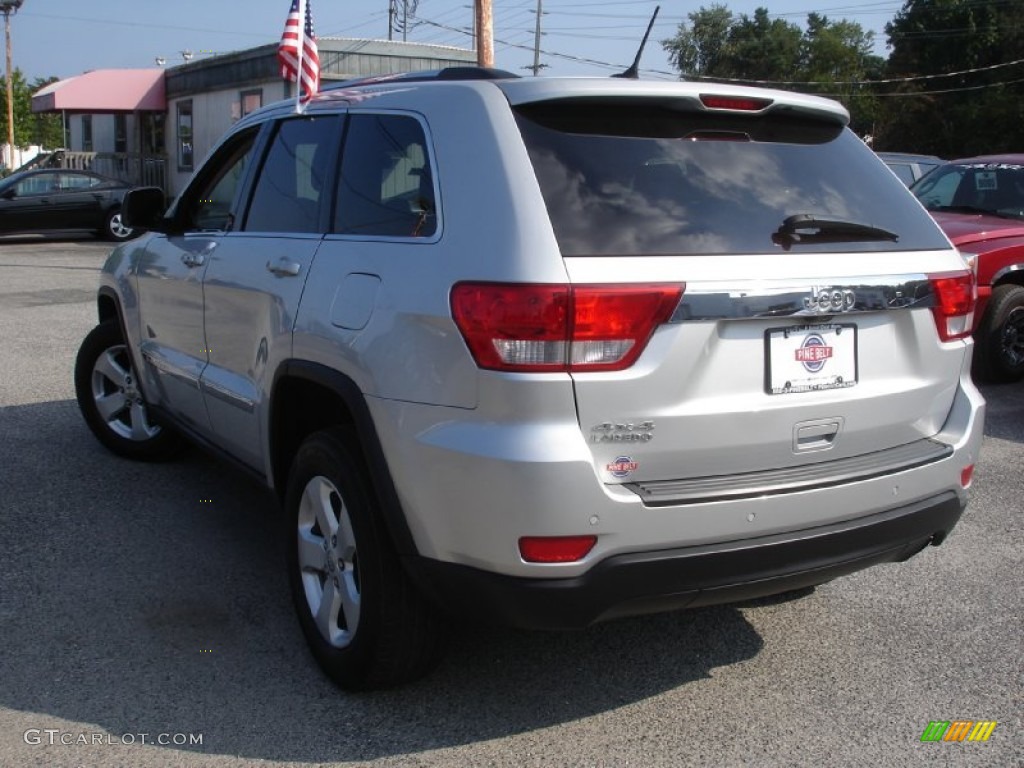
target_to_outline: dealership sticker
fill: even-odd
[[[606,464],[606,470],[615,477],[620,478],[626,478],[631,474],[639,467],[639,463],[632,460],[632,458],[627,456],[619,456],[613,462]]]

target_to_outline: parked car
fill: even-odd
[[[969,374],[975,277],[929,215],[847,126],[848,113],[835,101],[787,92],[704,83],[521,77],[472,68],[366,81],[319,93],[298,116],[292,103],[268,106],[238,121],[165,214],[159,190],[133,190],[125,199],[126,221],[152,233],[117,249],[102,271],[97,303],[99,324],[83,341],[74,370],[78,403],[95,437],[117,454],[145,459],[165,457],[185,434],[246,469],[279,494],[287,531],[287,567],[299,622],[317,662],[342,686],[354,689],[398,684],[424,673],[438,659],[450,614],[487,617],[519,627],[573,628],[620,616],[732,601],[808,587],[878,563],[902,561],[946,538],[962,513],[981,441],[984,403]]]
[[[980,378],[992,381],[1015,381],[1024,377],[1024,153],[975,157],[952,161],[913,186],[912,191],[932,214],[956,246],[974,260],[978,284],[978,304],[975,316],[975,372]]]
[[[122,222],[121,211],[123,196],[133,185],[86,171],[55,169],[39,169],[15,173],[0,181],[0,234],[34,233],[58,230],[90,230],[105,238],[117,241],[129,239],[134,232]]]
[[[908,187],[935,168],[945,163],[942,158],[932,155],[891,152],[878,152],[877,154],[889,167]]]

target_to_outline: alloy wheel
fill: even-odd
[[[323,639],[336,648],[345,648],[352,642],[359,624],[361,600],[356,540],[349,514],[342,497],[335,485],[325,477],[318,475],[309,480],[302,494],[298,515],[298,562],[303,588],[310,614]]]

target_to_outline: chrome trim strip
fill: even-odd
[[[188,370],[172,363],[153,349],[144,347],[141,351],[142,359],[162,374],[170,377],[198,390],[199,388],[199,379],[198,374],[194,374]]]
[[[208,379],[202,379],[202,391],[206,394],[216,399],[238,408],[248,413],[254,412],[255,408],[255,401],[232,391],[227,388]]]
[[[841,281],[808,280],[796,283],[791,280],[775,282],[749,282],[741,281],[688,283],[680,302],[669,321],[673,323],[727,319],[775,317],[830,317],[834,315],[933,307],[934,291],[926,275],[875,276],[859,279],[856,284]]]
[[[868,454],[812,464],[734,475],[704,477],[680,480],[629,483],[623,485],[641,497],[645,506],[664,506],[725,501],[806,491],[872,479],[904,471],[943,460],[953,454],[952,446],[929,439],[924,439],[912,443]]]

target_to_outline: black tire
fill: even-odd
[[[103,225],[100,231],[100,235],[105,239],[117,242],[122,242],[136,236],[137,232],[131,228],[126,227],[122,224],[120,208],[114,208],[108,212],[104,219]]]
[[[974,373],[979,380],[991,382],[1010,382],[1020,380],[1024,375],[1024,287],[1011,284],[1004,284],[994,288],[982,319],[975,334]]]
[[[301,446],[291,468],[286,496],[287,562],[292,596],[302,630],[314,657],[326,674],[343,689],[355,691],[390,687],[416,680],[434,667],[444,651],[444,625],[436,609],[421,596],[402,567],[365,478],[357,446],[349,432],[335,428],[311,435]],[[329,537],[323,529],[333,527]]]
[[[104,446],[117,455],[138,460],[159,460],[168,458],[178,452],[183,445],[180,436],[151,417],[142,396],[119,325],[116,320],[108,320],[95,327],[84,339],[77,355],[74,374],[76,395],[80,410],[91,431]]]

